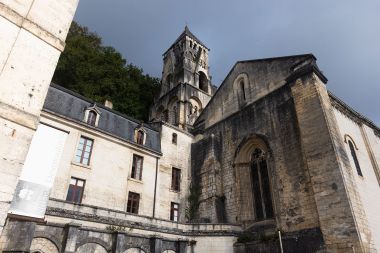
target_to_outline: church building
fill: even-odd
[[[140,122],[112,109],[112,100],[100,104],[56,84],[49,85],[46,97],[39,97],[44,102],[33,135],[23,128],[16,126],[24,118],[12,107],[1,106],[1,180],[6,180],[12,162],[8,159],[18,148],[26,154],[25,162],[21,163],[20,176],[8,177],[14,184],[2,184],[1,190],[10,194],[2,195],[0,249],[4,252],[58,253],[251,253],[261,252],[286,253],[365,253],[380,252],[380,128],[328,91],[326,78],[318,67],[316,57],[311,54],[288,56],[237,62],[217,89],[212,83],[208,59],[209,49],[187,27],[163,55],[162,87],[151,109],[149,122]],[[20,140],[20,134],[29,136],[30,144]],[[1,98],[1,103],[12,103]],[[17,97],[17,91],[8,94]]]

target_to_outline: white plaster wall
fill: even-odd
[[[180,204],[180,221],[185,221],[185,209],[187,202],[186,198],[188,193],[190,174],[190,151],[192,139],[192,136],[179,130],[178,128],[168,126],[163,124],[161,132],[161,148],[163,156],[160,160],[158,186],[157,210],[156,217],[164,219],[170,219],[170,206],[172,201]],[[172,166],[181,169],[181,192],[176,192],[171,190],[172,170]],[[172,144],[172,134],[177,133],[177,144]]]
[[[10,51],[15,41],[18,34],[19,28],[9,21],[1,16],[0,17],[0,34],[5,34],[8,36],[0,36],[0,43],[1,47],[0,54],[0,73],[10,53]]]
[[[76,8],[79,0],[61,1],[63,0],[35,0],[28,13],[27,19],[34,23],[36,23],[48,32],[63,41],[65,40],[70,26],[71,24],[71,20],[75,13]]]
[[[21,29],[17,39],[1,73],[0,80],[1,102],[11,105],[21,110],[34,115],[39,115],[41,109],[57,63],[60,52],[25,30]]]
[[[24,17],[27,13],[30,8],[32,3],[33,3],[33,0],[0,0],[0,3],[4,4],[6,6],[16,12],[20,15]]]
[[[200,237],[191,237],[190,240],[196,240],[196,245],[195,243],[193,252],[189,247],[188,249],[188,253],[230,253],[234,252],[233,249],[233,245],[236,241],[236,238],[231,236],[219,237],[211,237],[204,236]]]
[[[75,177],[86,180],[84,193],[82,203],[107,208],[126,211],[128,196],[128,192],[132,191],[140,194],[139,215],[152,216],[156,163],[156,157],[150,153],[138,148],[126,145],[116,139],[77,124],[62,120],[56,117],[46,117],[47,113],[43,113],[40,121],[46,123],[69,132],[60,164],[51,194],[51,197],[64,200],[66,199],[70,178]],[[81,135],[93,139],[94,143],[89,166],[80,165],[75,162],[75,154],[79,140]],[[136,154],[144,157],[142,180],[130,179],[133,155]]]
[[[366,147],[365,141],[363,138],[359,125],[350,119],[339,111],[334,109],[335,114],[342,138],[343,140],[345,133],[352,137],[357,146],[358,150],[356,150],[357,157],[362,171],[363,177],[358,175],[356,169],[348,144],[345,143],[346,151],[350,160],[351,167],[355,181],[357,191],[360,197],[366,217],[362,217],[361,213],[356,213],[356,219],[368,219],[368,227],[370,233],[364,228],[359,228],[362,238],[364,242],[368,241],[376,250],[380,251],[380,203],[379,199],[380,193],[380,187]],[[374,131],[366,126],[365,127],[371,146],[377,156],[377,160],[379,163],[379,139],[373,134],[369,134]],[[355,205],[352,209],[356,210]]]

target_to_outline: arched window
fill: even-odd
[[[169,114],[168,110],[165,110],[162,114],[162,120],[166,122],[170,121],[169,120]]]
[[[255,218],[257,221],[266,219],[270,219],[274,217],[273,205],[272,200],[270,186],[269,175],[268,171],[266,154],[262,149],[256,148],[252,154],[251,163],[251,173],[252,187],[254,202]]]
[[[356,154],[354,145],[351,140],[348,140],[348,144],[350,149],[351,155],[353,159],[357,172],[357,173],[359,176],[363,176],[357,156]]]
[[[91,110],[88,113],[87,122],[89,125],[93,126],[97,125],[96,124],[97,113],[95,111]]]
[[[169,88],[171,89],[173,86],[173,78],[172,74],[169,74],[166,78],[166,82]]]
[[[244,101],[246,100],[245,85],[243,78],[239,83],[240,89],[241,94]]]
[[[208,93],[208,79],[205,73],[201,71],[199,73],[199,88],[205,92]]]
[[[179,121],[178,123],[178,111],[176,106],[174,106],[173,109],[173,123],[174,125],[178,125]]]
[[[136,134],[136,140],[137,144],[143,145],[144,144],[144,140],[145,134],[143,130],[138,130]]]

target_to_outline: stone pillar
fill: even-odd
[[[3,228],[25,158],[31,141],[39,121],[39,117],[60,53],[64,50],[66,36],[79,0],[67,0],[63,1],[57,0],[48,1],[44,0],[38,0],[12,1],[0,0],[0,35],[0,43],[1,47],[0,54],[0,151],[0,235]]]
[[[150,243],[150,252],[153,253],[161,253],[162,251],[162,238],[157,236],[153,236],[152,238],[151,236]]]
[[[319,217],[320,226],[328,251],[336,253],[352,252],[354,246],[356,253],[363,252],[363,247],[357,225],[357,221],[354,214],[350,197],[350,187],[344,177],[345,169],[342,163],[342,157],[347,157],[333,113],[328,93],[324,83],[323,76],[317,70],[312,69],[293,80],[291,88],[295,106],[300,133],[302,149],[310,175],[312,187]]]
[[[76,245],[77,241],[79,228],[81,227],[81,224],[71,223],[65,225],[65,235],[64,240],[62,246],[62,252],[67,253],[74,253],[76,249]]]
[[[0,37],[0,122],[0,219],[0,234],[3,227],[24,161],[31,141],[39,121],[39,116],[59,57],[65,46],[65,40],[79,0],[60,1],[56,0],[50,1],[43,0],[11,1],[0,0],[0,34],[7,34]]]
[[[7,222],[6,226],[3,231],[2,235],[0,239],[0,246],[2,250],[1,252],[29,252],[32,241],[34,236],[35,226],[35,222],[27,221],[20,221],[9,219]],[[13,236],[18,235],[17,239]]]
[[[188,242],[187,240],[179,239],[178,242],[178,248],[177,252],[180,253],[187,253]]]
[[[120,253],[124,252],[125,244],[125,234],[117,231],[113,233],[112,249],[112,253]]]

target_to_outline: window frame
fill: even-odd
[[[347,140],[347,143],[349,147],[351,155],[351,157],[354,162],[355,167],[358,175],[361,177],[363,177],[363,175],[359,161],[356,153],[355,148],[356,146],[352,140]]]
[[[145,138],[146,134],[144,130],[142,129],[137,129],[135,134],[136,134],[135,140],[137,144],[142,145],[144,145],[145,141]]]
[[[174,222],[179,222],[179,218],[180,214],[179,210],[180,204],[175,202],[171,202],[170,211],[170,220]],[[175,206],[176,204],[177,208]],[[176,213],[176,217],[175,215]]]
[[[87,116],[86,123],[91,126],[97,126],[97,121],[98,113],[94,110],[88,110]],[[94,115],[92,118],[91,115]]]
[[[90,163],[93,151],[94,145],[94,139],[81,135],[78,142],[75,155],[75,162],[81,164],[81,165],[90,166]],[[89,154],[87,159],[87,163],[83,163],[84,157],[84,155],[86,151],[85,146],[86,148],[87,141],[91,141],[92,142],[90,148]],[[77,155],[79,148],[81,144],[81,139],[84,139],[84,141],[81,152],[80,156]],[[78,162],[78,158],[79,156],[79,160]]]
[[[83,197],[84,193],[85,186],[86,184],[86,180],[75,177],[70,177],[70,181],[66,196],[66,201],[74,203],[81,204],[82,202]],[[78,189],[80,189],[80,198],[79,202],[75,201],[76,197],[76,193],[78,192]],[[71,191],[74,192],[72,197],[70,198],[71,200],[67,199],[69,198],[70,188],[72,185],[74,189],[74,190]],[[81,181],[83,182],[83,186],[78,186],[78,182]],[[71,180],[75,180],[75,185],[71,184]]]
[[[172,167],[171,185],[171,190],[173,191],[180,192],[181,190],[181,176],[182,172],[181,169],[174,167]]]
[[[136,214],[140,213],[139,212],[139,210],[141,198],[141,195],[142,194],[130,191],[128,192],[128,196],[126,212]]]
[[[266,220],[275,219],[275,213],[273,201],[272,189],[270,177],[270,173],[268,163],[268,159],[267,155],[265,151],[259,148],[255,148],[252,154],[250,166],[251,176],[251,185],[253,196],[253,209],[255,213],[255,222]]]
[[[144,158],[145,157],[135,154],[133,154],[132,163],[131,174],[131,178],[142,181],[143,166]],[[137,164],[137,159],[141,159],[141,164],[139,178],[137,178],[137,170],[136,172]]]

